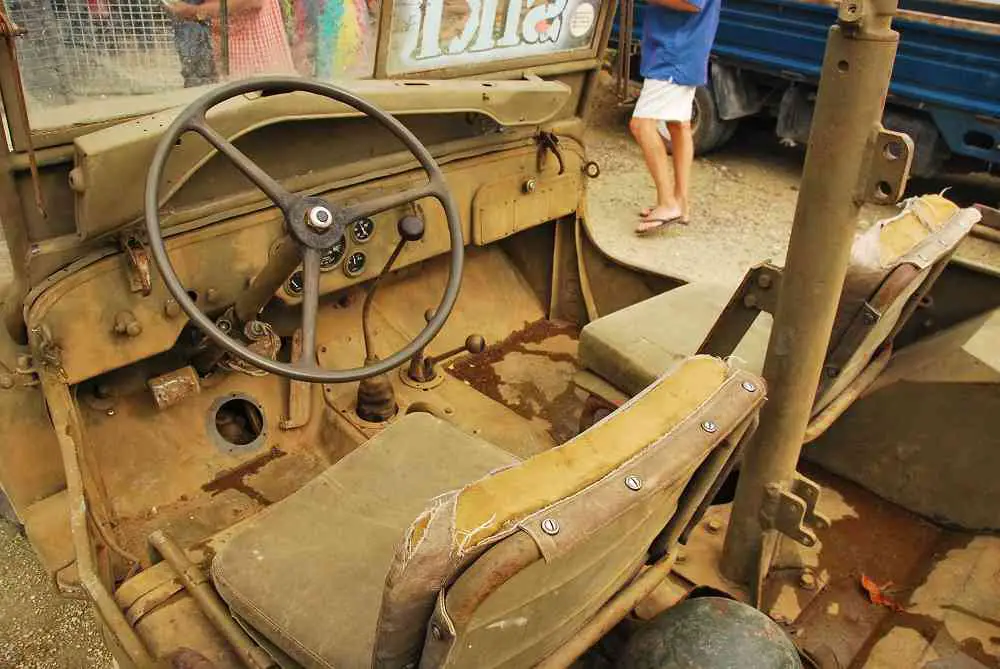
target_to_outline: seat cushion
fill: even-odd
[[[696,352],[737,287],[691,282],[595,320],[583,328],[580,338],[579,355],[581,364],[629,395],[636,394],[677,363]],[[761,372],[770,331],[771,316],[761,313],[733,354],[732,361],[736,366],[756,374]]]
[[[441,493],[459,488],[495,470],[518,462],[513,456],[428,414],[414,413],[401,419],[293,494],[258,515],[227,543],[213,561],[212,572],[216,587],[234,612],[303,666],[370,669],[377,623],[387,574],[396,549],[413,520]]]

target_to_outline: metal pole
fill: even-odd
[[[864,170],[881,127],[881,120],[899,36],[890,28],[898,0],[842,0],[837,23],[830,30],[785,270],[763,373],[768,382],[770,399],[762,410],[760,430],[748,448],[742,468],[721,564],[722,573],[739,583],[755,584],[761,564],[765,570],[772,556],[764,554],[765,534],[769,529],[760,520],[766,486],[788,486],[793,479],[819,381],[844,280],[860,207],[866,193],[867,177]]]

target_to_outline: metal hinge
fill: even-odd
[[[151,292],[151,275],[149,254],[143,241],[136,233],[126,232],[120,236],[120,244],[126,255],[128,266],[128,278],[131,292],[140,293],[144,296],[148,296]]]
[[[761,520],[763,528],[775,530],[806,547],[814,547],[818,540],[814,531],[829,527],[831,521],[816,510],[820,494],[819,485],[796,472],[790,484],[771,483],[766,486],[764,503],[761,509]]]

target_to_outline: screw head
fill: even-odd
[[[747,381],[743,381],[741,385],[744,390],[751,393],[756,392],[757,388],[755,384],[748,380]]]
[[[177,301],[172,298],[170,298],[165,301],[164,306],[164,311],[165,315],[169,318],[174,318],[180,315],[181,309]]]
[[[811,570],[805,570],[800,574],[799,583],[801,587],[808,590],[812,590],[816,588],[817,582],[815,575]]]
[[[116,413],[114,408],[108,408],[106,411],[106,415],[110,417],[115,415],[115,413]]]
[[[718,431],[718,425],[714,422],[710,420],[707,420],[701,423],[701,427],[705,432],[710,433],[714,433]]]
[[[639,491],[642,487],[642,482],[641,478],[635,475],[630,475],[625,478],[625,484],[627,488],[633,491]]]
[[[526,180],[522,185],[522,189],[525,194],[530,194],[536,191],[537,185],[535,179],[531,178]]]
[[[332,213],[326,206],[318,205],[313,207],[308,211],[307,222],[310,227],[322,231],[328,229],[333,223],[334,218]]]
[[[541,528],[543,532],[551,536],[558,534],[560,530],[560,526],[557,520],[553,518],[547,518],[541,521]]]
[[[712,519],[707,522],[706,527],[708,531],[713,534],[718,533],[722,526],[721,522],[717,519]]]
[[[772,277],[766,274],[762,274],[757,277],[757,284],[760,288],[767,289],[772,285]]]

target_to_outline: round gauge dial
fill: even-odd
[[[321,271],[326,272],[331,270],[337,267],[343,258],[347,247],[346,239],[342,237],[339,241],[322,253],[320,260],[320,267]]]
[[[347,257],[344,263],[344,273],[350,277],[355,277],[359,275],[365,270],[366,264],[366,255],[359,251],[351,254]]]
[[[298,296],[302,294],[304,287],[304,276],[302,270],[296,270],[288,279],[285,285],[285,289],[287,293],[294,296]]]
[[[353,223],[351,228],[352,238],[356,243],[362,243],[366,242],[371,238],[375,231],[375,221],[371,218],[363,218]]]

